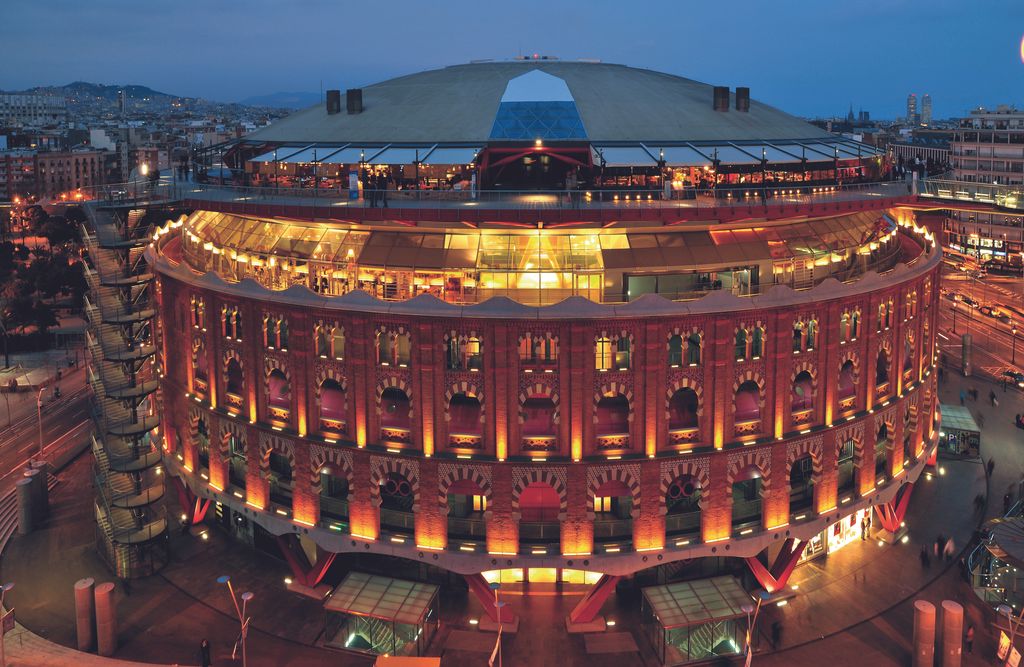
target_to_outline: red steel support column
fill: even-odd
[[[901,487],[893,501],[876,506],[876,510],[883,529],[894,533],[898,530],[906,514],[913,487],[913,483],[909,483]]]
[[[570,613],[568,619],[571,624],[583,624],[592,622],[608,598],[614,591],[621,576],[617,576],[604,574],[591,588]]]
[[[488,583],[481,573],[464,576],[470,591],[479,601],[490,619],[496,623],[498,620],[498,613],[495,604],[495,595]],[[517,617],[515,613],[507,603],[506,605],[502,607],[501,616],[501,621],[503,625],[507,623],[514,624]]]
[[[802,552],[802,542],[794,538],[788,538],[776,558],[770,570],[755,556],[746,558],[747,563],[755,577],[768,593],[773,593],[783,589],[797,563]]]

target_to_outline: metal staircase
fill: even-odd
[[[167,561],[167,521],[163,498],[165,490],[157,432],[159,418],[155,403],[158,389],[152,321],[155,314],[150,293],[153,275],[145,270],[143,254],[147,238],[141,226],[145,211],[131,209],[123,219],[113,212],[90,205],[84,206],[93,231],[83,230],[82,237],[92,265],[84,270],[90,291],[84,305],[89,327],[86,337],[89,358],[87,378],[93,390],[95,404],[92,448],[94,457],[95,505],[98,547],[117,577],[126,578],[150,575],[160,569]]]

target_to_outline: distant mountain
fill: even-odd
[[[321,94],[312,92],[278,92],[269,94],[249,97],[240,101],[241,105],[289,109],[303,109],[318,104],[321,100]]]
[[[117,102],[119,90],[125,90],[128,98],[136,100],[151,99],[187,99],[157,91],[143,85],[127,85],[121,86],[90,83],[90,82],[77,81],[63,86],[39,86],[23,92],[64,96],[80,99],[102,99],[112,102]]]

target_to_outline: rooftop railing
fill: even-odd
[[[344,209],[384,208],[421,210],[470,208],[539,210],[663,209],[714,209],[759,206],[778,206],[870,200],[907,196],[911,194],[907,183],[889,181],[807,185],[784,183],[761,185],[732,185],[709,189],[685,188],[669,190],[659,189],[488,190],[360,190],[354,193],[346,189],[331,189],[264,186],[239,186],[182,182],[172,184],[169,188],[179,198],[230,204],[233,210],[251,211],[257,215],[259,209],[268,205],[308,207],[325,210],[321,217],[338,217]],[[122,192],[115,188],[113,194]]]

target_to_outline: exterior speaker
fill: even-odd
[[[362,89],[360,87],[355,89],[348,89],[346,93],[347,113],[351,115],[358,114],[363,111]]]
[[[715,86],[713,90],[713,107],[715,111],[726,112],[729,110],[729,89],[725,86]]]
[[[327,114],[331,115],[340,113],[341,107],[341,103],[340,90],[326,90],[326,106]]]
[[[737,112],[749,112],[750,106],[750,91],[749,87],[737,87],[735,91],[735,107]]]

